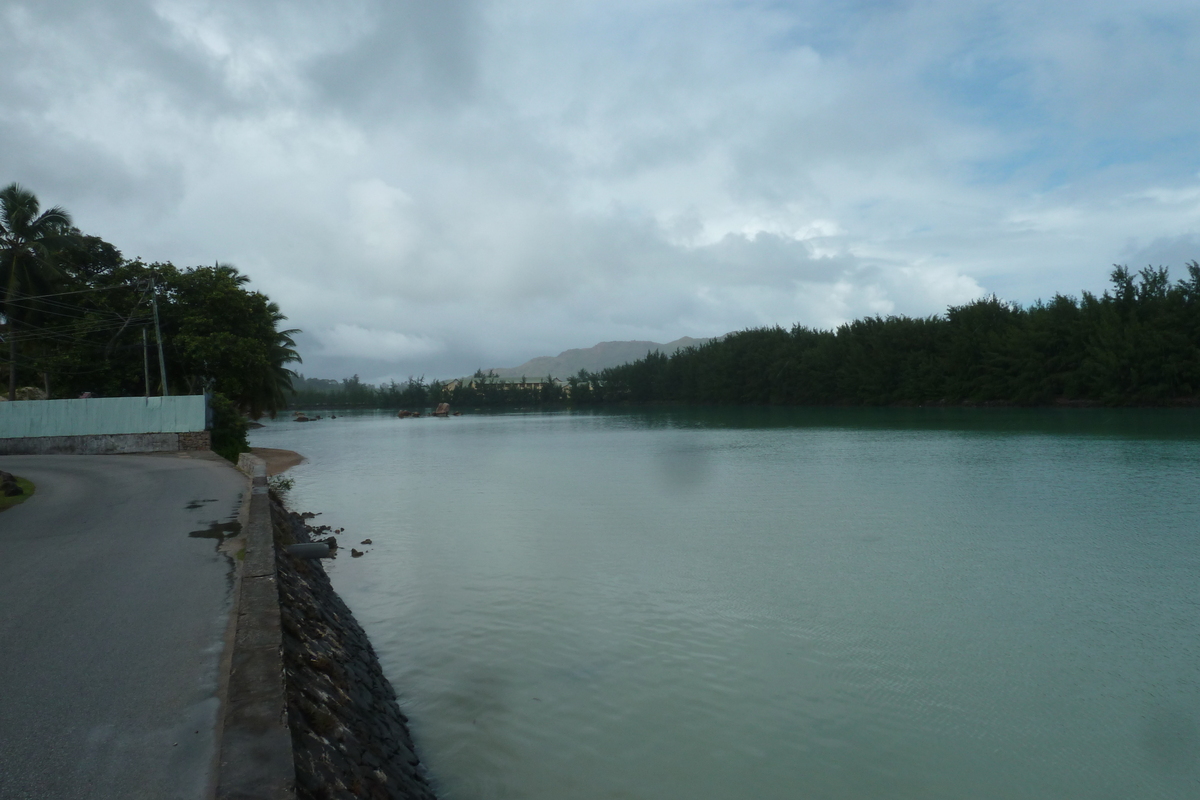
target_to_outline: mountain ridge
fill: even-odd
[[[534,358],[518,366],[509,368],[492,368],[491,372],[501,378],[543,378],[548,376],[563,379],[576,375],[582,369],[593,372],[631,362],[645,357],[647,353],[656,350],[668,355],[687,347],[699,346],[713,340],[713,338],[694,338],[685,336],[671,342],[665,343],[638,340],[601,342],[590,348],[567,349],[556,356],[543,356]]]

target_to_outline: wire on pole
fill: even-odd
[[[169,391],[166,372],[161,330],[159,320],[157,301],[157,295],[153,277],[151,277],[151,283],[150,288],[153,311],[153,315],[156,332],[156,339],[159,359],[160,373],[162,385],[162,396],[169,396]]]

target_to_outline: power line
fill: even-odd
[[[41,295],[28,295],[21,292],[13,292],[7,295],[5,302],[15,302],[26,304],[37,300],[37,306],[48,306],[72,310],[80,310],[81,306],[53,300],[47,300],[46,298],[73,294],[122,288],[134,291],[138,290],[136,286],[126,285],[120,285],[92,290],[82,290],[75,292]],[[138,299],[138,303],[143,302],[149,288],[142,290],[142,296]]]
[[[99,287],[81,290],[75,290],[67,292],[52,293],[41,295],[29,295],[19,292],[11,293],[19,298],[29,300],[88,293],[124,288],[137,288],[124,284],[117,284],[112,286]]]
[[[87,334],[121,328],[133,322],[148,323],[152,321],[152,316],[131,318],[128,322],[124,319],[99,320],[74,326],[64,326],[60,328],[53,328],[25,326],[27,328],[33,328],[33,332],[10,332],[3,335],[3,341],[8,342],[16,341],[21,342],[43,339],[55,339],[61,341],[74,341]]]
[[[9,304],[25,310],[34,311],[44,314],[80,319],[84,318],[89,314],[99,314],[112,315],[118,318],[123,318],[117,312],[98,309],[85,309],[76,307],[72,307],[72,313],[29,305],[23,305],[21,301]]]

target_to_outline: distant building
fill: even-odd
[[[501,377],[493,374],[486,374],[452,379],[442,383],[444,389],[452,391],[462,388],[468,388],[495,387],[502,390],[527,390],[540,391],[549,386],[566,390],[570,388],[563,380],[556,378]]]

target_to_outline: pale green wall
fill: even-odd
[[[0,402],[0,438],[194,432],[205,430],[206,415],[205,397],[200,395],[165,397],[136,397]]]

